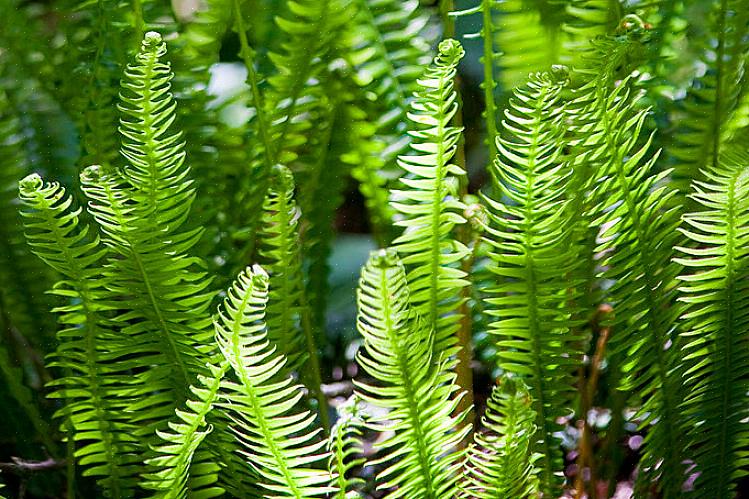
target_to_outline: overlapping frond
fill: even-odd
[[[538,493],[538,480],[534,463],[541,456],[533,453],[534,440],[537,429],[535,425],[536,415],[532,407],[532,399],[523,381],[504,375],[492,389],[491,396],[487,402],[487,409],[482,421],[486,429],[474,435],[474,442],[468,451],[465,481],[462,485],[462,497],[479,499],[510,498],[522,499],[536,497]]]
[[[137,410],[143,433],[150,434],[174,413],[175,405],[185,400],[197,373],[203,373],[208,356],[214,347],[211,341],[209,307],[213,295],[208,289],[210,281],[201,269],[205,264],[188,253],[201,236],[201,229],[180,231],[190,212],[190,205],[194,195],[179,133],[172,132],[175,104],[169,91],[170,67],[159,60],[166,50],[159,34],[150,32],[145,35],[142,49],[126,72],[121,99],[123,147],[122,152],[128,164],[120,171],[94,165],[86,169],[81,178],[84,191],[89,199],[89,210],[102,229],[104,242],[116,256],[109,259],[104,273],[108,278],[108,290],[119,312],[115,320],[131,343],[130,348],[140,353],[128,361],[137,373],[129,379],[133,395],[141,398],[132,410]]]
[[[20,181],[20,196],[25,206],[23,213],[27,239],[34,253],[64,277],[53,289],[53,293],[65,299],[65,303],[55,309],[64,327],[58,334],[59,344],[50,366],[61,368],[64,375],[51,383],[55,389],[51,397],[65,400],[65,408],[57,414],[66,418],[74,431],[73,439],[83,444],[75,453],[79,463],[85,467],[84,475],[96,476],[110,498],[128,497],[135,485],[133,465],[137,460],[137,442],[132,433],[135,427],[128,422],[124,410],[130,400],[128,394],[127,369],[123,364],[124,349],[130,345],[117,336],[109,319],[113,308],[107,292],[108,280],[101,277],[101,265],[106,251],[95,236],[91,236],[88,226],[79,224],[80,209],[71,210],[72,198],[56,183],[44,183],[38,175],[33,174]]]
[[[168,430],[156,431],[162,441],[154,447],[158,455],[147,460],[146,464],[156,469],[143,475],[144,481],[141,487],[155,491],[151,497],[165,499],[180,499],[188,497],[199,499],[216,497],[222,495],[224,490],[216,485],[218,478],[219,465],[215,462],[216,456],[208,452],[197,452],[206,436],[214,430],[206,418],[217,402],[221,383],[229,367],[229,362],[223,361],[219,366],[209,365],[210,376],[198,375],[198,384],[191,386],[192,397],[186,403],[186,408],[176,410],[176,417],[168,423]]]
[[[264,320],[268,294],[268,276],[258,265],[240,274],[229,291],[215,323],[216,335],[220,350],[231,366],[236,376],[236,381],[226,379],[222,384],[222,406],[234,421],[232,429],[243,446],[248,465],[256,470],[269,497],[289,497],[304,498],[323,497],[331,491],[328,472],[314,467],[328,457],[324,449],[326,442],[317,438],[320,430],[315,428],[315,415],[307,411],[295,409],[304,392],[284,370],[286,359],[269,344]]]
[[[408,115],[412,123],[410,153],[401,155],[397,164],[406,172],[401,178],[401,188],[392,191],[392,205],[402,217],[396,223],[404,232],[393,242],[407,269],[412,306],[430,328],[434,330],[435,352],[453,354],[459,325],[459,289],[467,285],[465,274],[456,264],[468,253],[466,247],[457,240],[453,232],[456,225],[466,223],[461,213],[464,207],[458,196],[458,181],[466,172],[452,162],[462,130],[450,125],[458,107],[454,85],[457,64],[465,53],[457,41],[449,39],[440,43],[438,56],[419,80],[420,89]]]
[[[564,151],[565,113],[561,99],[568,77],[566,68],[556,67],[553,72],[533,75],[526,87],[517,88],[503,124],[503,132],[497,141],[498,155],[492,168],[497,199],[486,198],[490,220],[485,237],[490,246],[491,269],[496,276],[496,283],[488,292],[488,312],[496,320],[490,326],[490,333],[496,335],[498,364],[503,370],[525,378],[530,388],[537,417],[542,490],[551,496],[559,490],[562,465],[560,442],[554,434],[560,429],[557,420],[567,414],[574,401],[576,373],[584,354],[584,340],[575,324],[575,303],[580,293],[575,281],[578,263],[572,221],[564,191],[572,172]]]
[[[354,5],[358,10],[354,22],[345,32],[341,42],[343,55],[354,70],[353,81],[360,86],[365,98],[361,105],[374,129],[374,138],[378,144],[378,150],[372,155],[353,169],[353,175],[359,181],[375,231],[381,245],[387,245],[394,236],[391,223],[394,213],[388,202],[388,190],[397,179],[399,173],[396,161],[398,156],[406,151],[411,138],[406,134],[408,106],[418,88],[417,80],[430,59],[430,38],[427,34],[429,17],[419,8],[419,2],[412,0],[355,0]]]
[[[652,137],[641,137],[641,131],[648,111],[638,108],[638,92],[631,77],[614,87],[595,77],[581,91],[581,97],[573,106],[581,124],[574,132],[586,145],[585,159],[592,163],[595,177],[595,218],[593,225],[601,228],[597,252],[603,256],[600,276],[613,283],[605,292],[614,309],[612,351],[622,361],[623,387],[632,393],[642,405],[640,413],[644,425],[653,425],[645,438],[642,480],[648,477],[652,482],[657,462],[661,461],[658,483],[666,497],[673,497],[680,491],[683,478],[678,434],[678,381],[673,370],[675,366],[674,327],[678,313],[675,301],[677,266],[671,263],[673,248],[678,240],[679,211],[669,203],[675,192],[664,183],[669,171],[656,175],[654,165],[658,155],[648,156]],[[589,103],[577,109],[577,103]]]
[[[693,199],[701,209],[684,216],[683,231],[692,244],[678,249],[682,255],[678,260],[686,269],[681,276],[680,300],[686,303],[683,318],[688,326],[682,331],[685,395],[682,405],[685,417],[684,430],[689,437],[689,456],[696,461],[698,476],[695,482],[693,496],[702,498],[731,497],[735,492],[738,480],[746,474],[749,431],[746,399],[749,360],[746,347],[749,341],[749,270],[746,265],[749,243],[749,154],[735,154],[726,157],[716,168],[708,167],[694,184]]]
[[[409,302],[409,292],[404,268],[393,250],[381,250],[372,254],[362,272],[358,293],[358,328],[364,340],[363,350],[357,357],[359,365],[375,381],[356,384],[358,396],[369,403],[387,410],[387,414],[372,419],[367,426],[386,435],[376,446],[382,454],[377,462],[386,466],[378,475],[379,488],[393,488],[389,497],[455,498],[457,493],[458,470],[464,451],[455,450],[471,427],[464,422],[465,414],[457,411],[460,397],[456,392],[455,376],[449,369],[450,363],[444,354],[437,354],[432,351],[433,329],[416,315]]]

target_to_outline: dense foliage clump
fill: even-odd
[[[455,499],[582,497],[737,498],[749,472],[749,78],[749,0],[479,0],[424,2],[413,0],[122,0],[6,0],[0,6],[0,484],[6,497],[242,497]]]

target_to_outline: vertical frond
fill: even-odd
[[[459,289],[467,285],[465,274],[456,264],[467,254],[467,248],[453,236],[454,227],[466,222],[461,213],[464,207],[458,196],[458,180],[466,173],[452,162],[462,130],[450,125],[458,107],[454,85],[457,64],[464,54],[461,44],[450,38],[440,43],[440,53],[419,81],[420,89],[408,115],[412,123],[410,153],[399,156],[399,165],[406,172],[401,178],[402,189],[392,190],[392,205],[402,217],[396,223],[404,231],[393,243],[408,270],[408,278],[412,305],[428,326],[434,330],[435,352],[453,354],[457,343],[456,334],[459,328]]]
[[[265,321],[265,309],[268,298],[268,275],[258,266],[239,275],[229,291],[215,323],[217,339],[221,352],[230,364],[238,381],[225,380],[222,384],[222,408],[228,411],[234,423],[232,428],[243,447],[249,465],[256,470],[267,495],[302,498],[324,497],[330,491],[328,472],[312,467],[328,458],[324,451],[325,441],[317,439],[320,429],[314,427],[315,415],[307,411],[298,412],[296,408],[304,393],[291,377],[284,374],[285,357],[277,353],[268,342]]]

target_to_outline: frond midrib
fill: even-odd
[[[537,407],[537,416],[543,439],[543,459],[548,463],[543,468],[546,483],[546,487],[551,487],[554,482],[553,473],[553,457],[552,444],[549,440],[553,430],[549,425],[549,418],[546,410],[545,391],[545,378],[541,340],[542,329],[539,324],[536,268],[533,257],[534,249],[535,206],[534,197],[534,191],[535,173],[539,135],[533,132],[528,154],[527,176],[528,182],[526,193],[523,235],[525,258],[526,281],[528,285],[528,311],[529,335],[532,340],[534,377],[533,381],[536,389],[534,401]],[[536,100],[537,105],[534,111],[534,120],[537,127],[542,119],[548,88],[545,84]]]

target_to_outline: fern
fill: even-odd
[[[337,491],[335,497],[337,499],[353,499],[361,496],[358,491],[364,484],[364,480],[352,474],[352,470],[363,465],[367,461],[360,456],[363,452],[361,441],[363,437],[362,429],[364,422],[358,406],[358,402],[354,397],[353,401],[348,401],[338,408],[339,418],[332,430],[329,441],[330,458],[328,467],[331,473],[335,478],[333,485]]]
[[[158,470],[144,475],[145,481],[142,487],[155,490],[153,497],[164,498],[182,498],[187,497],[204,498],[221,496],[225,490],[215,486],[219,466],[211,460],[216,457],[211,454],[196,452],[203,441],[213,429],[207,422],[206,418],[217,402],[221,383],[229,368],[228,362],[223,362],[218,366],[210,366],[210,376],[198,376],[199,384],[191,387],[194,398],[187,401],[187,410],[177,409],[176,414],[178,421],[169,423],[169,431],[157,431],[158,436],[164,441],[156,449],[160,454],[145,462]]]
[[[392,221],[394,214],[388,203],[387,191],[398,178],[397,157],[406,151],[411,138],[404,133],[407,129],[406,113],[413,94],[418,90],[418,79],[422,72],[422,67],[429,63],[428,17],[420,10],[418,1],[374,0],[355,0],[354,5],[358,10],[352,27],[344,32],[345,36],[341,42],[343,55],[354,70],[353,81],[362,88],[365,98],[362,107],[373,127],[378,149],[366,162],[354,167],[352,174],[360,183],[360,189],[365,198],[374,230],[380,244],[384,246],[393,239]]]
[[[457,110],[456,95],[452,85],[456,67],[465,52],[456,40],[444,40],[439,46],[440,53],[419,81],[422,90],[417,94],[409,115],[415,129],[409,133],[415,138],[410,147],[413,154],[399,156],[399,164],[406,172],[401,179],[402,189],[392,191],[393,206],[403,216],[396,224],[404,228],[403,234],[394,241],[394,246],[402,256],[403,262],[409,270],[408,277],[412,304],[427,326],[434,329],[435,352],[454,353],[460,316],[457,312],[459,305],[458,290],[466,285],[465,273],[454,265],[466,255],[468,249],[452,235],[453,227],[466,221],[459,212],[464,208],[461,200],[457,199],[457,181],[466,173],[451,161],[455,153],[461,130],[449,125]]]
[[[58,333],[60,344],[50,367],[59,367],[69,374],[51,383],[57,390],[50,396],[65,400],[65,409],[58,412],[67,418],[75,432],[74,440],[86,443],[75,452],[79,462],[87,468],[83,474],[101,477],[99,481],[111,497],[124,497],[130,494],[135,484],[132,476],[136,441],[132,435],[135,426],[128,423],[123,411],[129,400],[127,384],[120,380],[127,375],[127,368],[122,366],[123,358],[103,346],[121,343],[107,318],[112,308],[106,292],[108,281],[100,278],[100,263],[105,253],[98,239],[88,240],[89,228],[79,224],[80,210],[70,211],[72,200],[58,184],[44,184],[38,175],[32,174],[20,182],[20,197],[28,209],[24,212],[27,239],[33,251],[46,263],[65,278],[53,288],[53,293],[71,300],[70,304],[56,309],[65,328]]]
[[[239,275],[229,292],[216,322],[217,339],[220,350],[231,366],[237,377],[237,382],[226,380],[222,385],[222,407],[228,410],[234,422],[233,430],[244,447],[249,465],[256,469],[268,494],[295,498],[322,497],[330,491],[327,472],[309,467],[328,457],[322,450],[326,442],[315,439],[320,430],[313,429],[314,416],[308,412],[297,412],[294,408],[303,396],[300,387],[294,384],[293,379],[282,374],[286,359],[268,343],[264,318],[268,294],[268,275],[258,266]]]
[[[321,418],[325,427],[329,426],[327,414],[327,401],[320,391],[321,380],[318,350],[306,298],[302,272],[298,226],[300,212],[294,200],[294,183],[292,174],[287,168],[277,165],[274,170],[264,208],[259,236],[261,243],[259,253],[270,275],[270,299],[267,309],[268,336],[271,343],[277,346],[278,352],[288,358],[288,369],[299,371],[318,400]]]
[[[197,374],[204,371],[204,363],[211,351],[208,308],[213,294],[206,289],[210,282],[195,266],[202,266],[201,261],[187,254],[202,234],[200,229],[178,232],[187,218],[194,194],[184,162],[185,158],[179,134],[169,131],[174,117],[175,104],[169,92],[169,66],[159,61],[166,49],[158,33],[148,32],[135,64],[130,65],[123,82],[122,107],[123,155],[129,164],[120,172],[102,167],[89,167],[82,176],[83,189],[89,199],[89,210],[104,232],[103,241],[115,256],[108,260],[104,274],[111,277],[108,284],[120,311],[116,320],[133,343],[128,347],[140,352],[140,361],[132,367],[158,364],[158,368],[145,371],[134,377],[133,395],[145,397],[135,407],[144,421],[143,433],[150,434],[174,409],[177,402],[187,396],[187,389]]]
[[[462,496],[467,498],[486,499],[501,497],[525,498],[536,497],[538,484],[534,463],[540,456],[532,452],[534,436],[536,432],[535,422],[536,416],[532,408],[532,399],[523,382],[504,375],[492,390],[483,421],[486,431],[474,435],[475,443],[469,448],[466,476]]]
[[[684,430],[689,437],[689,453],[697,463],[699,475],[695,484],[695,497],[732,497],[738,480],[745,473],[745,452],[749,442],[744,400],[746,392],[746,357],[743,352],[749,330],[744,309],[747,298],[746,269],[747,226],[749,214],[746,194],[749,187],[749,156],[736,154],[725,158],[716,169],[709,168],[701,174],[705,181],[695,181],[693,197],[701,210],[684,216],[683,232],[694,245],[678,248],[683,256],[677,260],[689,270],[680,277],[682,284],[680,298],[686,305],[683,316],[688,326],[683,333],[685,370],[684,374],[685,398],[682,404],[685,417]]]
[[[504,123],[506,134],[496,141],[499,153],[492,169],[495,188],[507,202],[485,198],[491,216],[486,238],[491,247],[492,270],[498,278],[487,301],[490,315],[496,318],[489,331],[497,336],[498,364],[504,370],[527,378],[534,400],[533,406],[537,415],[542,490],[550,496],[559,490],[562,461],[559,442],[554,435],[560,429],[556,421],[565,415],[574,402],[576,372],[583,356],[583,338],[576,327],[574,304],[580,293],[573,279],[577,271],[576,248],[563,189],[571,172],[563,152],[564,112],[559,100],[568,80],[565,68],[557,68],[553,74],[542,73],[532,76],[526,87],[517,89]]]
[[[655,175],[653,166],[658,156],[647,158],[652,137],[638,145],[647,110],[637,110],[637,96],[633,95],[632,80],[628,79],[614,89],[598,88],[594,82],[583,90],[595,94],[593,108],[581,112],[593,112],[596,118],[594,128],[577,131],[595,139],[586,139],[590,150],[588,159],[599,163],[594,196],[597,204],[595,225],[602,227],[598,252],[604,255],[602,276],[615,282],[607,292],[615,310],[613,350],[626,356],[622,366],[625,388],[644,399],[640,413],[644,424],[654,424],[645,441],[644,467],[653,472],[657,461],[663,459],[659,484],[666,497],[674,497],[679,493],[683,479],[679,444],[675,430],[678,426],[678,387],[672,371],[675,366],[673,342],[674,321],[679,311],[674,307],[675,281],[678,270],[670,261],[673,248],[677,241],[678,208],[667,208],[674,191],[662,183],[668,172]]]
[[[445,356],[432,352],[433,333],[431,328],[420,320],[411,307],[405,271],[393,250],[382,250],[372,255],[363,270],[358,292],[358,328],[364,339],[364,348],[357,358],[360,366],[377,384],[356,383],[357,393],[364,401],[389,411],[387,415],[375,418],[367,425],[377,432],[390,434],[378,444],[379,451],[386,453],[375,463],[387,464],[378,476],[379,488],[392,488],[389,497],[453,498],[457,493],[457,472],[463,452],[455,450],[471,427],[464,424],[465,413],[456,412],[461,395],[456,395],[455,375],[448,370],[450,364]]]

